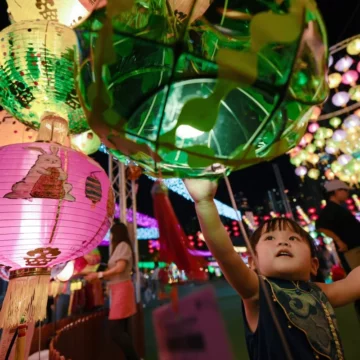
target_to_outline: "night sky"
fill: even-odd
[[[336,0],[316,0],[323,15],[327,29],[330,47],[336,43],[360,32],[358,20],[360,13],[360,2],[355,0],[342,1]],[[250,207],[262,204],[267,196],[267,192],[276,187],[276,182],[271,163],[263,163],[231,174],[230,178],[233,188],[235,194],[241,192],[248,199]],[[279,166],[286,187],[289,191],[289,195],[295,195],[301,192],[311,191],[311,187],[318,186],[315,182],[308,179],[303,187],[299,187],[301,183],[298,178],[294,173],[294,167],[289,163],[288,156],[286,155],[274,160]],[[150,193],[152,182],[143,176],[140,180],[140,185],[138,195],[138,211],[152,215],[152,203]],[[188,224],[195,214],[191,203],[174,194],[170,194],[177,214],[182,224],[184,225]],[[0,28],[4,28],[8,23],[6,12],[6,0],[0,0]],[[226,203],[230,203],[224,184],[220,184],[219,190],[217,198]],[[106,163],[106,155],[99,154],[95,157],[103,163]]]

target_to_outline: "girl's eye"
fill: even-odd
[[[272,240],[275,238],[272,236],[268,236],[264,239],[267,240]]]
[[[290,236],[292,237],[289,237],[289,240],[293,241],[298,240],[298,237],[294,236]]]

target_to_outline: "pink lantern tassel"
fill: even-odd
[[[46,308],[48,297],[50,276],[50,272],[46,269],[42,268],[29,268],[10,272],[10,279],[8,287],[1,311],[0,316],[0,328],[11,328],[16,327],[21,323],[27,323],[41,321],[46,318]]]

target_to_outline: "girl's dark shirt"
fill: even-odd
[[[264,283],[273,305],[276,316],[286,340],[293,360],[305,360],[320,359],[343,360],[344,357],[334,312],[326,296],[318,286],[310,282],[298,282],[269,278],[258,278]],[[284,348],[264,294],[262,286],[260,286],[259,307],[260,311],[257,329],[253,334],[245,320],[245,336],[250,360],[288,360],[285,354]],[[246,317],[243,307],[244,320]]]

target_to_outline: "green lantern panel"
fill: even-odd
[[[222,1],[214,1],[201,18],[190,22],[188,14],[179,15],[174,1],[173,7],[167,7],[165,0],[134,2],[129,9],[117,8],[111,1],[106,13],[98,11],[76,30],[79,41],[81,65],[78,84],[90,125],[109,149],[121,158],[121,154],[128,156],[155,175],[183,177],[212,176],[214,164],[221,164],[231,170],[238,169],[278,156],[297,144],[305,130],[311,106],[323,101],[328,94],[325,81],[326,57],[326,38],[322,21],[313,2],[306,2],[295,0],[283,2],[265,1],[228,1],[226,7]],[[218,9],[223,9],[220,17]]]

